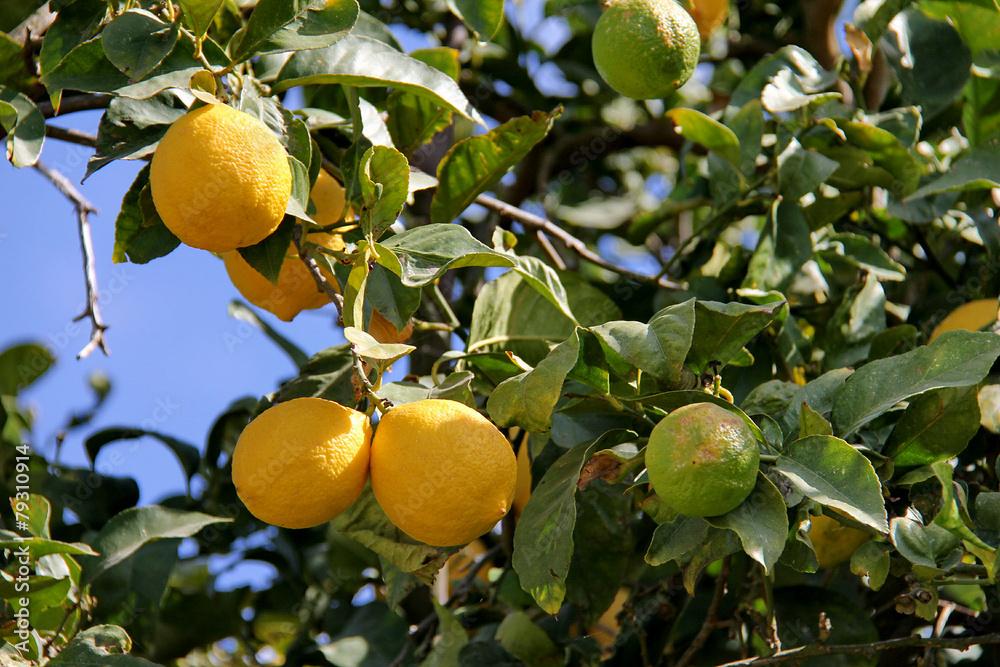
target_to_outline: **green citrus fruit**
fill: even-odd
[[[755,485],[759,460],[759,450],[754,434],[739,415],[711,403],[697,403],[678,408],[658,423],[651,432],[645,455],[645,460],[651,485],[658,495],[676,511],[689,516],[718,516],[736,508],[748,496]]]
[[[698,61],[701,39],[697,25],[688,12],[673,0],[609,0],[595,28],[592,40],[593,59],[599,74],[610,86],[623,95],[635,99],[663,98],[690,78]]]

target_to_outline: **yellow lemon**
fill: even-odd
[[[464,545],[488,531],[507,514],[514,498],[517,464],[510,443],[493,424],[475,410],[453,400],[428,399],[402,405],[387,412],[381,419],[372,442],[371,479],[374,495],[390,520],[410,537],[434,546]]]
[[[532,479],[530,455],[529,457],[527,438],[521,444],[516,456],[517,466],[517,473],[515,491],[515,495],[513,501],[513,509],[515,518],[519,518],[520,515],[531,496]]]
[[[214,252],[223,252],[256,244],[275,230],[282,220],[291,193],[292,177],[286,153],[279,140],[263,122],[224,104],[213,104],[190,111],[172,124],[157,146],[150,166],[150,186],[155,207],[164,224],[185,244]]]
[[[842,524],[835,519],[825,515],[810,517],[810,527],[808,535],[812,543],[818,560],[819,568],[824,569],[833,567],[848,561],[859,547],[871,537],[868,533]]]
[[[935,328],[931,334],[929,342],[948,331],[958,330],[981,331],[995,324],[998,318],[998,310],[1000,310],[1000,301],[995,298],[975,300],[961,305],[946,316]]]
[[[729,12],[729,0],[687,0],[685,7],[693,18],[703,41],[707,40],[713,32],[724,24]]]
[[[253,515],[262,521],[286,528],[308,528],[328,521],[350,506],[364,488],[368,476],[372,427],[366,415],[333,402],[318,398],[296,398],[269,408],[248,424],[239,437],[233,456],[232,467],[233,482],[240,498]]]
[[[671,507],[682,514],[699,517],[725,514],[742,503],[755,486],[759,461],[759,448],[754,434],[739,415],[712,403],[694,403],[674,410],[656,425],[650,435],[645,455],[645,461],[650,482],[657,495]]]
[[[274,314],[284,321],[290,321],[302,311],[319,308],[330,302],[330,297],[319,289],[305,264],[300,259],[294,244],[291,243],[282,264],[277,284],[272,284],[246,262],[236,249],[222,254],[227,272],[234,285],[249,302]],[[337,180],[322,169],[311,192],[311,198],[316,207],[316,214],[312,217],[323,226],[335,223],[340,219],[345,203],[344,189]],[[309,233],[308,240],[331,250],[343,250],[345,245],[340,233]],[[321,270],[328,282],[336,288],[338,284],[334,276],[326,270]]]

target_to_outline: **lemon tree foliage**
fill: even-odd
[[[67,418],[92,463],[111,442],[167,447],[184,471],[185,492],[140,508],[137,482],[44,457],[22,392],[63,359],[29,337],[0,352],[0,475],[10,500],[0,510],[0,665],[638,665],[805,664],[998,664],[1000,341],[996,319],[1000,277],[1000,7],[995,0],[829,0],[731,3],[715,0],[388,3],[371,0],[38,0],[0,3],[0,137],[13,168],[36,166],[50,141],[72,140],[92,148],[87,177],[115,159],[141,163],[133,184],[122,184],[113,247],[93,248],[118,262],[164,261],[181,242],[222,253],[230,278],[249,302],[230,305],[230,315],[261,329],[293,362],[298,372],[266,395],[222,397],[201,444],[127,423],[94,432],[91,423],[111,390],[107,377],[92,376],[92,408]],[[318,308],[330,317],[313,321],[347,342],[320,350],[299,350],[284,333],[301,310]],[[220,588],[209,562],[266,562],[275,575],[253,587]],[[101,109],[96,137],[65,130],[75,111]],[[392,364],[409,368],[401,381],[386,376]]]

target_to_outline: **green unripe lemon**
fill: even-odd
[[[650,484],[663,501],[682,514],[696,517],[721,515],[739,506],[755,486],[760,453],[754,434],[738,414],[711,403],[697,403],[678,408],[658,423],[651,432],[645,455]]]
[[[634,99],[663,98],[690,78],[698,62],[701,41],[697,25],[688,12],[674,0],[609,0],[596,25],[592,39],[593,59],[599,74],[617,92]]]

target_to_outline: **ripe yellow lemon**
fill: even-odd
[[[436,399],[429,399],[401,405],[387,412],[381,419],[372,442],[371,479],[374,495],[390,520],[410,537],[433,546],[462,545],[491,530],[510,508],[514,497],[517,465],[512,448],[502,433],[489,421],[475,410],[455,401]]]
[[[644,459],[651,485],[661,499],[681,514],[697,517],[722,515],[739,506],[755,486],[759,461],[759,448],[754,434],[740,416],[713,403],[697,403],[684,406],[673,411],[658,423],[651,432]]]
[[[997,298],[975,300],[961,305],[946,316],[935,328],[929,338],[929,342],[948,331],[959,330],[980,331],[992,326],[997,322],[1000,303]]]
[[[185,244],[214,252],[223,252],[256,244],[275,230],[282,220],[291,193],[292,177],[286,153],[279,140],[263,122],[224,104],[213,104],[190,111],[172,124],[157,146],[150,166],[150,184],[154,205],[165,225]]]
[[[868,533],[842,524],[835,519],[824,515],[810,517],[810,527],[808,535],[812,543],[818,560],[819,568],[824,569],[833,567],[848,561],[859,547],[871,537]]]
[[[728,15],[730,0],[686,0],[685,7],[695,21],[702,41],[707,40],[713,32],[724,24]]]
[[[698,61],[701,40],[697,25],[689,13],[674,0],[606,0],[604,11],[596,24],[592,39],[592,47],[594,63],[601,77],[618,92],[633,99],[663,98],[688,80],[693,73]]]
[[[372,427],[366,415],[333,402],[318,398],[296,398],[269,408],[248,424],[238,439],[232,460],[233,481],[240,498],[253,515],[262,521],[286,528],[308,528],[328,521],[350,506],[364,488],[368,476]]]
[[[233,284],[249,302],[274,314],[284,321],[290,321],[302,311],[319,308],[330,302],[330,298],[319,289],[305,264],[300,260],[294,243],[291,243],[282,264],[277,284],[272,284],[246,262],[236,249],[222,254],[227,272]],[[321,169],[310,195],[316,207],[315,221],[324,226],[335,223],[340,219],[345,205],[344,189],[337,180]],[[310,233],[307,240],[332,250],[343,250],[345,245],[340,233]],[[335,288],[338,284],[334,276],[324,269],[322,273]]]

